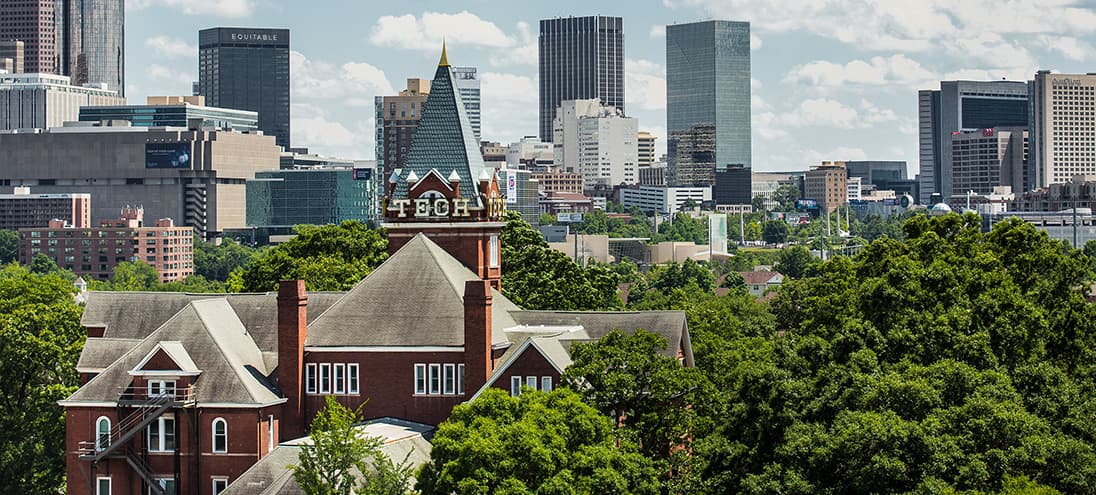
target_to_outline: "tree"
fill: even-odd
[[[304,279],[309,290],[317,291],[334,290],[347,290],[356,284],[387,258],[387,240],[383,231],[370,229],[363,223],[356,221],[346,221],[339,225],[327,225],[321,226],[299,225],[294,228],[297,235],[291,240],[267,251],[247,265],[234,269],[229,278],[228,289],[234,292],[262,292],[274,290],[279,280],[290,279]]]
[[[15,493],[47,493],[64,491],[65,474],[65,429],[64,410],[56,403],[76,390],[79,379],[75,366],[86,335],[80,323],[81,308],[74,302],[75,289],[70,281],[62,277],[58,270],[51,273],[39,274],[13,264],[0,268],[0,374],[4,379],[0,381],[0,478],[5,482],[4,491]]]
[[[800,197],[800,192],[797,186],[786,184],[778,187],[773,193],[772,198],[778,204],[780,209],[786,212],[795,210],[795,203]]]
[[[774,268],[778,272],[790,278],[801,278],[806,274],[809,266],[813,261],[813,257],[810,252],[806,247],[799,245],[795,245],[781,250],[778,256],[778,260]]]
[[[555,215],[550,214],[544,213],[539,216],[538,225],[543,226],[550,226],[556,224],[556,219]]]
[[[515,212],[511,211],[506,214],[507,225],[500,234],[502,265],[502,292],[513,302],[526,309],[581,310],[591,310],[619,308],[624,304],[619,296],[618,276],[606,267],[596,264],[582,268],[564,254],[548,247],[542,236]]]
[[[696,285],[701,291],[710,291],[714,286],[715,277],[709,268],[691,259],[687,259],[682,262],[672,262],[668,264],[656,266],[648,275],[651,287],[663,291],[667,291],[677,288],[684,288],[691,283]]]
[[[112,272],[111,285],[111,290],[122,291],[140,291],[157,290],[160,285],[160,277],[156,268],[141,261],[128,261],[119,263],[115,266]]]
[[[6,264],[17,260],[18,254],[18,233],[13,230],[0,229],[0,265]]]
[[[244,267],[260,255],[260,251],[243,245],[230,238],[223,239],[220,245],[207,242],[196,236],[193,243],[194,251],[194,266],[195,274],[209,281],[226,281],[232,272],[237,268]]]
[[[439,425],[432,443],[431,461],[420,471],[416,487],[425,495],[460,493],[468,494],[605,493],[658,494],[657,474],[650,460],[638,453],[629,441],[615,441],[609,418],[583,402],[577,394],[565,388],[556,389],[549,393],[527,390],[518,397],[511,397],[506,391],[491,387],[473,401],[456,406],[448,419]]]
[[[786,242],[789,232],[788,224],[782,220],[770,220],[762,223],[762,239],[769,244],[778,244]]]
[[[332,396],[325,396],[325,406],[312,421],[310,436],[313,444],[301,446],[298,465],[291,467],[294,479],[307,495],[343,495],[358,494],[381,495],[400,495],[408,493],[408,488],[411,478],[411,469],[405,460],[397,465],[380,450],[384,442],[379,438],[365,436],[355,425],[360,419],[362,409],[352,410],[342,405]]]
[[[699,206],[693,198],[687,198],[682,204],[681,209],[688,211],[696,209]]]

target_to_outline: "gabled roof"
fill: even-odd
[[[423,233],[419,233],[309,325],[306,346],[462,346],[464,342],[464,311],[463,298],[466,281],[481,279]],[[509,313],[519,308],[495,290],[493,297],[492,328],[500,329],[515,325]],[[493,333],[493,344],[504,344],[508,341],[500,330]]]
[[[748,285],[756,285],[774,283],[782,283],[783,279],[783,275],[777,272],[767,271],[750,271],[748,272],[738,272],[740,274]]]
[[[178,371],[182,374],[194,375],[201,372],[185,349],[181,342],[175,341],[161,341],[147,353],[145,357],[130,371],[130,375],[146,374],[151,371],[168,371],[165,369],[145,369],[145,367],[157,354],[162,352],[165,355],[174,363],[175,367],[170,369],[172,371]]]
[[[200,403],[211,404],[265,405],[282,402],[268,378],[272,372],[264,363],[262,354],[225,298],[193,300],[157,329],[67,399],[61,404],[100,403],[117,401],[133,381],[130,371],[164,341],[176,342],[193,360],[192,365],[203,371],[195,381],[191,396]]]
[[[693,366],[692,350],[684,311],[642,311],[596,312],[534,311],[515,311],[510,314],[519,325],[543,325],[554,326],[581,325],[591,340],[596,340],[617,329],[627,332],[643,329],[662,336],[667,339],[668,345],[664,353],[671,356],[676,356],[679,347],[684,350],[686,365]],[[579,339],[560,338],[564,345],[569,351],[571,343]]]
[[[408,198],[408,188],[406,180],[411,173],[422,179],[432,170],[436,170],[440,177],[447,178],[455,170],[460,179],[462,197],[473,198],[473,204],[478,204],[478,181],[486,167],[459,91],[455,87],[452,69],[447,64],[438,66],[416,130],[413,137],[407,159],[401,173],[394,197],[399,198]]]
[[[86,341],[76,366],[77,371],[81,373],[97,373],[102,371],[135,346],[142,341],[138,339],[125,339],[99,338],[89,337]]]

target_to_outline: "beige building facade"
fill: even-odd
[[[817,201],[820,209],[832,212],[842,205],[847,204],[847,174],[844,162],[836,161],[824,161],[819,165],[806,172],[804,180],[804,189],[805,199],[812,199]]]
[[[1048,71],[1039,71],[1032,82],[1031,95],[1032,121],[1030,149],[1031,153],[1030,170],[1034,178],[1033,188],[1068,182],[1074,175],[1096,175],[1096,73],[1084,74],[1055,74]]]

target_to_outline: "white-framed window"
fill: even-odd
[[[323,394],[327,394],[331,393],[331,364],[327,363],[323,363],[319,365],[319,393]]]
[[[465,364],[457,364],[457,392],[460,396],[465,394],[464,382],[465,368]]]
[[[545,392],[550,392],[553,388],[553,381],[551,376],[541,376],[541,390]]]
[[[538,378],[535,376],[527,376],[525,379],[526,386],[535,390],[536,391]]]
[[[441,365],[436,363],[431,363],[429,366],[429,394],[436,395],[441,393]]]
[[[511,395],[515,397],[521,395],[522,378],[519,376],[511,376]]]
[[[499,239],[498,235],[491,235],[489,239],[489,267],[494,268],[499,266]]]
[[[345,364],[341,363],[333,364],[334,378],[334,394],[345,394],[346,390],[345,386],[346,382],[345,369]]]
[[[112,495],[112,484],[110,476],[100,476],[96,478],[96,488],[95,495]]]
[[[443,393],[447,395],[452,395],[456,393],[456,368],[455,364],[444,364],[443,367],[444,372],[443,379]]]
[[[275,420],[274,415],[269,415],[267,424],[268,426],[267,430],[268,452],[272,452],[275,447]]]
[[[213,495],[218,495],[226,489],[228,485],[228,478],[224,477],[213,477],[212,480],[212,491]]]
[[[164,495],[176,495],[176,485],[174,477],[158,477],[154,478],[154,482],[159,485]],[[151,495],[152,491],[150,487],[149,494]]]
[[[308,363],[305,367],[305,383],[306,393],[311,394],[315,394],[317,391],[316,363]]]
[[[427,364],[414,364],[415,382],[415,394],[422,395],[426,394],[427,386],[426,387],[427,379]]]
[[[347,387],[347,393],[352,395],[359,394],[359,365],[356,363],[347,363],[347,378],[348,382]]]
[[[148,397],[174,396],[175,392],[175,380],[148,380]]]
[[[151,452],[173,452],[175,449],[175,422],[173,416],[166,414],[149,424],[147,430],[148,450]]]
[[[212,423],[212,451],[215,453],[228,453],[228,444],[227,421],[222,418],[215,418]]]
[[[111,420],[107,417],[103,416],[96,419],[96,436],[95,447],[98,452],[109,447],[111,442],[111,437],[110,433],[111,427]]]

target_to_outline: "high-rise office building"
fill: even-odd
[[[584,186],[587,191],[610,191],[614,186],[638,183],[638,119],[624,116],[619,109],[599,105],[598,99],[563,101],[554,120],[553,143],[556,169],[560,171],[581,173],[584,177]]]
[[[824,161],[804,174],[804,198],[809,199],[815,199],[822,210],[829,212],[836,210],[840,206],[846,204],[848,199],[847,174],[844,162],[836,161]]]
[[[452,67],[454,83],[460,94],[465,107],[477,141],[481,140],[481,109],[480,80],[477,74],[477,68],[473,67]]]
[[[0,129],[19,129],[60,127],[66,122],[78,120],[81,106],[124,105],[125,99],[112,90],[71,85],[68,77],[59,75],[35,73],[0,75]]]
[[[1048,71],[1039,71],[1030,85],[1031,89],[1032,114],[1030,121],[1030,146],[1029,175],[1033,183],[1032,188],[1067,182],[1075,175],[1096,175],[1096,73],[1082,74],[1053,74]]]
[[[1011,128],[1003,127],[964,132],[951,136],[952,149],[953,187],[956,196],[971,191],[978,194],[991,194],[998,186],[1009,186],[1014,193],[1021,193],[1025,190],[1028,149],[1028,132],[1025,127]]]
[[[24,42],[24,72],[61,74],[60,60],[62,49],[59,36],[62,22],[59,0],[0,0],[0,41],[18,40]]]
[[[540,21],[539,48],[539,137],[545,141],[552,139],[554,115],[561,102],[566,100],[599,99],[603,105],[625,110],[624,55],[623,22],[621,17],[597,16],[546,19]]]
[[[8,60],[10,60],[10,67],[2,67],[10,73],[21,73],[25,72],[25,42],[17,40],[0,40],[0,65],[6,65]]]
[[[920,203],[927,204],[932,194],[939,193],[945,200],[953,194],[953,174],[950,138],[953,133],[972,131],[1003,126],[1028,126],[1028,91],[1026,83],[1009,81],[941,81],[939,90],[919,90],[919,147]]]
[[[638,146],[638,165],[641,167],[650,167],[656,160],[656,150],[655,145],[656,137],[647,131],[640,131],[637,138]]]
[[[63,0],[64,38],[64,48],[62,59],[65,74],[71,77],[74,85],[94,84],[99,85],[105,84],[107,89],[113,90],[124,96],[125,84],[125,75],[124,2],[113,0]]]
[[[290,145],[290,70],[289,65],[290,31],[285,29],[240,28],[219,27],[201,30],[199,34],[199,90],[209,106],[254,111],[259,113],[259,127],[265,134],[274,136],[278,145],[288,149]]]
[[[401,91],[396,96],[375,96],[375,120],[377,169],[380,173],[379,179],[386,181],[395,169],[402,168],[405,164],[414,134],[422,115],[422,111],[428,97],[431,80],[416,78],[407,78],[407,89]]]
[[[751,128],[751,93],[750,26],[748,22],[720,21],[699,22],[666,26],[668,172],[670,184],[680,186],[714,186],[716,179],[715,171],[740,166],[748,171],[752,169]],[[720,189],[747,191],[746,198],[752,182],[747,174],[720,174],[726,178],[737,177],[745,181],[741,188],[728,185]]]

